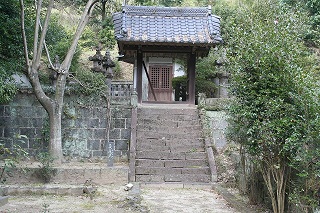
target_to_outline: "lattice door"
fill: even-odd
[[[151,65],[149,66],[149,70],[150,80],[152,85],[158,101],[171,101],[172,99],[172,88],[171,84],[172,76],[172,66],[164,65]],[[150,87],[149,90],[149,100],[154,100],[154,98]]]

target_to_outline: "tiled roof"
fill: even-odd
[[[220,34],[220,18],[211,14],[211,8],[209,7],[188,8],[172,7],[160,7],[138,6],[124,6],[122,13],[115,13],[113,17],[115,32],[115,36],[118,42],[147,43],[158,44],[167,43],[179,45],[200,45],[211,46],[223,41]]]

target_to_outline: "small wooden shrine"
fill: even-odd
[[[137,92],[138,96],[138,103],[145,101],[172,102],[172,88],[171,81],[174,75],[175,68],[173,63],[175,59],[182,59],[187,61],[187,103],[191,104],[195,103],[196,58],[207,56],[211,48],[222,42],[220,31],[220,18],[211,14],[211,7],[182,8],[176,7],[128,6],[124,5],[121,12],[114,14],[113,19],[116,39],[118,44],[120,56],[122,60],[134,64],[134,88]]]

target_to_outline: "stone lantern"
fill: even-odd
[[[89,60],[93,62],[93,67],[91,69],[92,71],[97,72],[103,72],[105,71],[102,65],[103,63],[103,55],[101,53],[101,49],[102,48],[98,47],[96,49],[96,54],[94,56],[90,56],[89,59]]]
[[[115,67],[115,63],[112,60],[110,56],[110,52],[106,50],[105,56],[102,56],[100,47],[99,46],[96,50],[96,54],[94,56],[90,57],[89,56],[89,60],[93,62],[93,67],[90,69],[95,72],[103,72],[106,78],[105,82],[108,88],[107,89],[108,96],[107,97],[107,110],[106,115],[107,125],[108,125],[106,129],[106,137],[107,144],[106,142],[108,156],[107,154],[108,159],[107,164],[108,166],[112,167],[114,162],[114,158],[115,142],[110,141],[109,138],[110,129],[111,115],[110,101],[111,95],[111,83],[113,76],[113,67]]]
[[[106,82],[110,89],[111,83],[111,81],[113,77],[113,67],[115,67],[115,63],[112,60],[110,56],[110,52],[108,51],[107,50],[104,57],[101,53],[101,48],[97,46],[96,53],[94,56],[89,57],[89,60],[93,62],[93,66],[91,69],[92,71],[97,72],[102,72],[106,76],[107,80]]]
[[[105,56],[103,58],[103,63],[102,65],[105,72],[106,79],[106,83],[110,90],[111,86],[111,81],[114,75],[113,72],[113,67],[115,67],[115,63],[112,60],[110,56],[110,52],[108,51],[106,51]]]

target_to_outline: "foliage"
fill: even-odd
[[[43,180],[46,183],[50,182],[50,181],[55,174],[57,169],[53,168],[53,164],[55,159],[49,152],[40,152],[36,157],[36,159],[40,162],[38,174]]]
[[[187,76],[183,75],[185,76],[181,76],[175,77],[172,79],[172,86],[175,91],[175,101],[186,101],[187,82]]]
[[[81,46],[83,48],[88,48],[96,46],[98,42],[97,42],[95,38],[96,38],[96,34],[92,28],[87,26],[84,31],[82,35],[80,40],[79,41],[79,46]]]
[[[0,161],[2,162],[0,168],[0,181],[1,183],[5,183],[7,179],[7,178],[11,176],[11,172],[13,168],[16,168],[17,164],[18,164],[23,160],[24,160],[29,157],[28,156],[28,152],[23,148],[23,144],[26,142],[24,140],[28,138],[24,135],[15,135],[14,138],[14,143],[12,149],[9,148],[5,146],[5,144],[0,143],[0,150],[1,156]]]
[[[123,75],[121,67],[119,61],[115,61],[115,67],[113,69],[114,76],[113,79],[118,80],[116,79],[121,79],[121,78]]]
[[[79,83],[75,85],[75,90],[84,95],[96,95],[100,96],[106,93],[107,89],[107,87],[105,83],[105,79],[106,79],[103,73],[96,73],[83,69],[78,69],[75,74],[78,82]]]
[[[15,83],[12,78],[12,77],[9,76],[4,67],[0,66],[0,104],[3,103],[9,102],[15,94],[17,89]]]
[[[72,33],[73,35],[73,29],[69,30],[65,29],[59,22],[59,18],[58,15],[54,14],[51,17],[49,26],[46,38],[46,42],[48,46],[50,54],[51,59],[56,58],[54,57],[58,56],[60,60],[65,58],[73,38]],[[77,47],[76,51],[71,63],[70,71],[73,72],[79,67],[79,60],[81,53],[81,47]],[[63,61],[59,61],[60,63]]]
[[[287,184],[290,180],[290,173],[292,166],[296,169],[306,168],[304,164],[312,164],[311,159],[319,159],[319,127],[319,85],[315,84],[313,73],[315,62],[307,49],[303,46],[302,37],[309,28],[303,24],[308,17],[298,11],[292,11],[280,4],[274,0],[255,3],[250,6],[244,6],[237,8],[237,16],[227,18],[228,35],[227,41],[230,61],[229,68],[232,72],[231,91],[235,98],[229,109],[229,137],[243,146],[262,173],[272,201],[274,212],[284,212],[285,193],[288,189]],[[316,174],[318,166],[307,167],[310,173],[307,179]],[[302,157],[305,150],[310,151],[309,159]],[[299,185],[302,190],[305,185]],[[313,204],[309,202],[303,205]]]
[[[102,24],[102,28],[98,33],[99,42],[100,42],[108,49],[113,49],[113,48],[116,43],[114,34],[113,25],[112,17],[110,15],[109,17],[105,17],[107,18],[100,24]]]
[[[1,0],[0,9],[0,24],[1,22],[0,33],[1,37],[0,42],[0,103],[7,102],[11,100],[14,95],[16,91],[15,85],[11,79],[11,75],[16,72],[22,68],[23,50],[21,42],[19,17],[18,2],[9,0]],[[29,32],[30,28],[25,28]],[[30,23],[29,19],[25,20]]]
[[[306,20],[312,25],[310,26],[312,26],[308,32],[307,31],[304,38],[309,46],[314,46],[319,47],[320,43],[320,0],[283,0],[283,2],[287,3],[287,4],[297,8],[306,10],[308,13],[310,17],[311,18]]]
[[[224,47],[218,47],[211,51],[210,52],[208,56],[197,61],[197,68],[196,85],[198,92],[206,93],[206,97],[213,97],[215,89],[218,89],[215,87],[217,87],[214,83],[214,78],[218,77],[221,75],[227,74],[227,72],[225,68],[225,64],[227,60],[226,57],[226,51]]]
[[[207,79],[204,77],[197,77],[196,79],[195,86],[195,90],[196,94],[202,93],[206,94],[207,97],[212,97],[215,89],[216,87],[214,83],[211,79]],[[181,97],[183,99],[180,101],[184,101],[186,100],[187,84],[187,76],[183,75],[185,76],[174,77],[172,80],[172,86],[175,91],[175,99],[176,101],[180,100]]]

